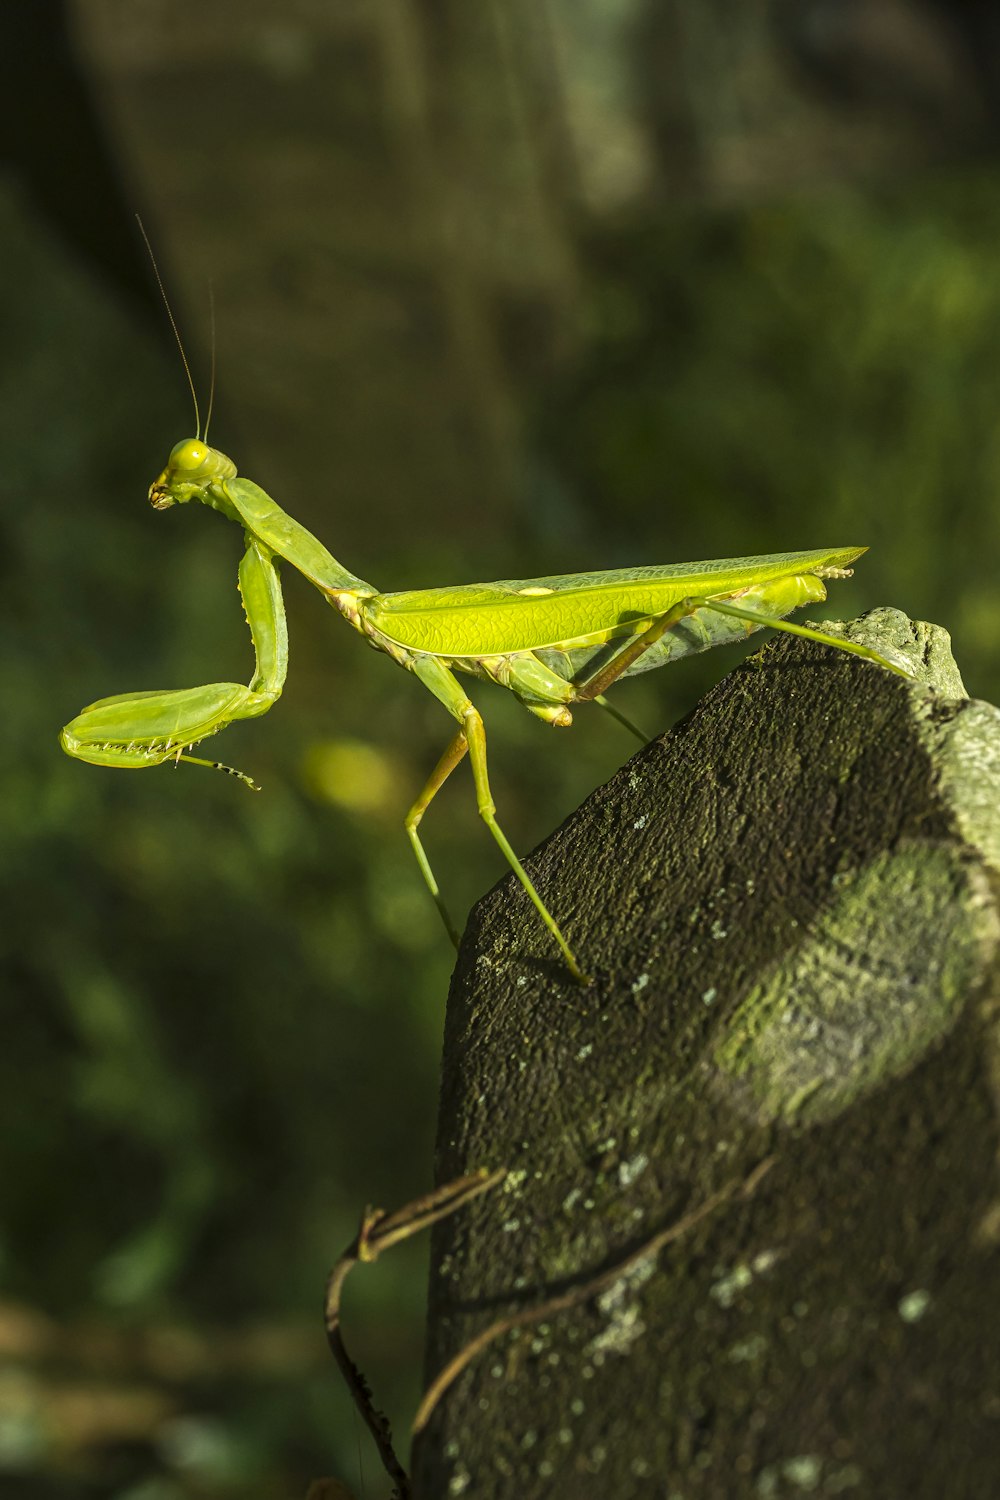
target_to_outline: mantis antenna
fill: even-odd
[[[209,429],[214,407],[214,398],[216,382],[216,314],[215,309],[214,286],[210,280],[209,285],[210,339],[211,360],[210,369],[210,387],[208,405],[203,440],[207,444]]]
[[[164,285],[152,247],[141,217],[136,213],[136,220],[147,250],[158,286],[178,348],[192,397],[196,422],[196,437],[202,441],[201,419],[195,385],[190,367],[179,331]],[[209,420],[210,420],[214,395],[215,357],[214,322],[214,295],[212,301],[212,386],[209,405]],[[208,423],[206,422],[206,440]]]

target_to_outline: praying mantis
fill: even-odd
[[[384,594],[345,569],[320,541],[253,482],[239,476],[234,461],[207,443],[213,401],[210,397],[203,438],[197,393],[182,341],[145,227],[137,218],[192,394],[197,436],[177,442],[147,496],[157,511],[198,500],[242,527],[246,546],[237,578],[256,659],[250,684],[216,683],[188,689],[147,691],[106,697],[87,706],[60,732],[60,746],[71,758],[131,770],[182,761],[222,771],[259,791],[251,776],[230,766],[190,754],[192,747],[238,720],[261,716],[279,699],[288,669],[288,638],[278,566],[279,559],[293,565],[368,642],[418,678],[460,725],[405,818],[406,831],[425,881],[456,949],[460,942],[418,832],[425,811],[468,752],[480,815],[560,951],[574,980],[589,982],[565,937],[498,824],[489,782],[483,719],[455,675],[456,671],[490,680],[511,691],[528,710],[555,728],[572,725],[571,704],[595,701],[645,743],[646,736],[604,697],[614,681],[738,639],[764,627],[776,628],[861,656],[908,678],[907,668],[858,643],[785,621],[792,609],[827,598],[823,580],[850,576],[849,564],[868,549],[856,547],[615,570]]]
[[[860,656],[907,677],[905,669],[864,645],[783,619],[794,609],[826,599],[825,581],[850,576],[849,565],[867,549],[857,546],[390,593],[381,592],[343,567],[320,541],[199,435],[176,443],[148,494],[157,511],[198,501],[240,526],[246,541],[238,581],[256,660],[249,685],[225,682],[184,689],[132,693],[103,698],[84,708],[60,733],[64,752],[91,764],[133,769],[183,762],[214,767],[257,789],[245,772],[191,754],[193,747],[235,721],[264,715],[278,699],[287,676],[288,642],[278,565],[282,560],[298,570],[367,641],[421,681],[459,726],[405,818],[405,827],[425,882],[456,947],[459,940],[419,834],[421,820],[437,793],[468,752],[480,815],[537,911],[575,980],[587,982],[576,955],[498,824],[490,788],[484,723],[455,673],[470,674],[506,687],[531,713],[555,728],[569,727],[574,705],[595,701],[645,740],[604,695],[616,681],[771,626]]]

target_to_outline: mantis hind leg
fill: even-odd
[[[594,700],[600,703],[605,692],[644,652],[657,643],[667,630],[700,610],[707,610],[744,620],[753,627],[767,627],[802,637],[872,661],[908,679],[912,673],[873,649],[853,641],[725,601],[699,597],[690,597],[682,600],[656,619],[592,676],[578,685],[574,701]]]
[[[845,637],[832,635],[809,626],[803,626],[781,619],[771,617],[761,612],[720,601],[705,601],[705,606],[718,612],[742,619],[754,625],[777,629],[872,661],[896,674],[911,680],[914,674],[904,666],[891,660],[879,652]]]
[[[578,700],[579,694],[575,685],[554,671],[532,653],[528,652],[509,661],[504,673],[498,673],[494,678],[514,693],[528,710],[555,727],[568,727],[572,720],[568,705]],[[639,739],[642,744],[648,743],[649,737],[616,707],[610,704],[599,692],[595,700],[602,708]]]
[[[649,743],[651,737],[605,698],[603,694],[597,694],[593,700],[612,717],[636,737],[644,745]]]
[[[659,641],[666,631],[703,605],[707,601],[692,599],[684,599],[656,619],[640,634],[632,639],[614,656],[590,677],[577,684],[574,700],[579,702],[593,700],[610,709],[610,705],[603,701],[604,693],[642,654]]]

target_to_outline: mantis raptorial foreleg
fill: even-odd
[[[481,716],[455,677],[439,660],[424,656],[412,664],[412,670],[462,725],[462,729],[449,744],[406,819],[406,828],[425,880],[453,940],[457,945],[458,938],[417,831],[422,816],[438,791],[468,751],[474,779],[479,814],[559,947],[574,978],[582,982],[586,979],[573,952],[516,855],[498,822],[489,784],[485,730]]]
[[[287,669],[287,635],[280,583],[271,551],[250,535],[239,571],[239,585],[254,648],[255,664],[251,684],[215,683],[195,688],[116,695],[90,704],[62,730],[61,743],[67,752],[89,763],[137,769],[169,761],[204,765],[237,777],[253,789],[258,789],[254,780],[230,766],[190,754],[191,747],[234,721],[265,714],[281,694]]]

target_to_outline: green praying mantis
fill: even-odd
[[[849,566],[866,548],[848,547],[387,593],[353,575],[255,483],[238,475],[234,462],[199,436],[178,442],[148,493],[157,511],[198,501],[241,527],[247,545],[239,569],[239,585],[256,659],[249,685],[225,682],[178,690],[138,692],[105,698],[89,705],[62,730],[60,742],[67,754],[93,764],[136,770],[183,761],[224,771],[256,790],[256,784],[243,771],[193,755],[191,749],[232,722],[265,714],[281,695],[288,666],[288,641],[278,568],[279,559],[296,568],[370,644],[417,677],[458,723],[457,730],[406,816],[405,827],[427,885],[455,945],[459,940],[418,832],[424,813],[453,770],[469,754],[480,815],[531,900],[575,979],[586,981],[574,951],[513,850],[497,820],[489,782],[484,722],[455,673],[487,679],[509,690],[533,714],[552,727],[569,727],[574,705],[595,701],[645,740],[604,695],[617,680],[664,665],[685,655],[735,641],[765,626],[779,629],[862,656],[904,676],[904,668],[862,645],[784,620],[791,610],[826,599],[825,580],[849,576]]]
[[[425,881],[456,948],[459,940],[418,831],[429,804],[468,752],[480,815],[578,981],[588,982],[570,945],[499,826],[490,789],[483,719],[454,673],[470,674],[508,688],[530,712],[555,728],[572,724],[571,705],[595,701],[645,743],[646,737],[606,699],[605,692],[616,681],[771,626],[835,647],[909,677],[906,669],[864,646],[782,618],[800,606],[826,599],[824,580],[850,576],[849,564],[868,549],[855,547],[635,568],[383,594],[344,568],[321,542],[253,482],[239,476],[233,460],[207,443],[212,403],[202,432],[196,389],[181,339],[142,220],[138,220],[193,398],[197,436],[177,442],[148,496],[157,511],[197,500],[242,527],[246,548],[239,569],[239,587],[254,649],[254,671],[248,686],[225,682],[178,690],[157,690],[111,696],[87,705],[61,732],[60,745],[69,756],[94,764],[134,770],[182,761],[223,771],[259,791],[251,777],[233,767],[190,754],[193,747],[233,722],[266,714],[281,694],[288,667],[287,631],[277,561],[294,566],[368,642],[418,678],[460,725],[405,818],[405,827]]]

